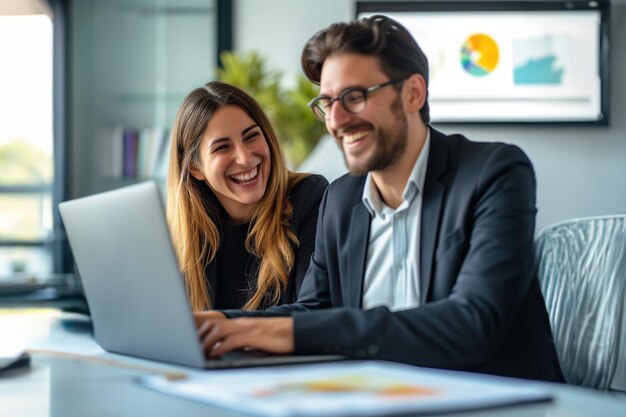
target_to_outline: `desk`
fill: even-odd
[[[31,369],[0,377],[0,416],[74,417],[93,416],[170,416],[175,415],[228,417],[236,414],[203,404],[165,395],[142,388],[133,382],[133,377],[153,373],[193,373],[202,371],[108,353],[103,351],[93,340],[86,317],[51,310],[35,311],[5,310],[0,312],[0,332],[3,348],[10,346],[24,346],[34,351]],[[626,396],[559,384],[544,384],[554,395],[555,401],[551,403],[525,405],[466,413],[457,413],[452,416],[475,417],[532,417],[536,416],[567,417],[626,416]],[[69,357],[68,354],[79,354],[87,357]],[[54,353],[61,349],[64,353]]]

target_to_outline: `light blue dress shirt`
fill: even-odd
[[[420,228],[422,197],[430,145],[430,129],[429,129],[422,149],[415,163],[404,189],[402,202],[396,210],[385,205],[376,186],[369,173],[366,179],[362,200],[372,217],[369,237],[366,268],[363,291],[363,308],[368,309],[379,306],[385,306],[394,312],[419,306],[420,293],[419,286],[419,270]]]

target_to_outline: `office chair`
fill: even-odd
[[[624,319],[626,284],[626,215],[567,220],[547,227],[538,234],[536,241],[536,249],[538,276],[547,307],[563,374],[568,383],[606,390],[611,388],[618,364],[626,359],[626,346],[620,346],[626,323]]]

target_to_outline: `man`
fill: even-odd
[[[336,139],[351,173],[331,183],[320,207],[315,251],[296,304],[280,306],[261,312],[224,311],[226,317],[255,316],[286,316],[290,317],[219,319],[221,312],[198,313],[196,317],[205,349],[210,356],[218,356],[236,348],[251,347],[279,353],[339,353],[350,357],[382,359],[419,365],[556,381],[563,381],[543,300],[534,272],[533,241],[535,213],[535,180],[531,163],[519,148],[504,144],[471,142],[461,135],[446,136],[429,126],[427,59],[406,29],[388,17],[377,16],[347,23],[334,24],[313,36],[304,47],[301,64],[310,81],[320,84],[320,95],[311,102],[312,109]]]

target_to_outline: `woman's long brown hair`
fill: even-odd
[[[277,305],[287,284],[289,274],[295,262],[294,247],[299,244],[297,237],[289,227],[292,210],[288,195],[293,186],[307,175],[288,171],[280,144],[271,123],[256,101],[245,92],[234,86],[219,82],[211,82],[194,90],[186,97],[178,111],[172,132],[167,183],[167,217],[174,244],[185,279],[190,303],[194,310],[210,309],[210,290],[205,275],[206,266],[215,258],[220,242],[218,221],[219,217],[218,208],[207,198],[208,186],[191,175],[190,170],[191,163],[199,166],[199,147],[209,121],[218,109],[227,105],[236,105],[248,114],[261,129],[270,149],[271,170],[266,190],[251,221],[251,226],[245,244],[248,251],[260,259],[256,289],[243,308],[253,310],[268,304]]]

